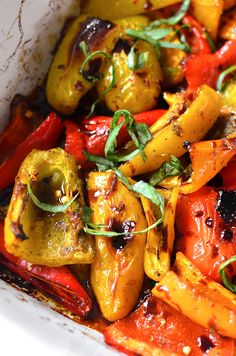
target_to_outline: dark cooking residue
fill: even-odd
[[[226,224],[231,224],[236,222],[236,190],[220,190],[218,193],[217,209],[219,212],[222,218]]]

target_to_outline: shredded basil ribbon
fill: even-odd
[[[152,136],[147,125],[143,123],[136,123],[136,122],[132,114],[127,110],[119,110],[115,112],[112,120],[109,135],[105,147],[105,155],[108,160],[114,162],[124,162],[130,159],[135,155],[139,153],[142,157],[144,161],[147,157],[143,151],[144,146],[152,139]],[[137,149],[133,152],[127,155],[120,156],[116,152],[117,141],[117,137],[121,129],[124,124],[126,125],[126,128],[131,138]],[[124,119],[118,125],[119,118],[124,116]]]
[[[227,274],[225,270],[225,268],[229,265],[234,262],[236,262],[236,255],[233,256],[224,262],[220,265],[219,272],[223,285],[232,292],[235,293],[236,293],[236,284],[233,284]]]
[[[148,59],[148,52],[135,52],[135,45],[132,46],[127,58],[127,64],[129,68],[129,69],[134,71],[139,70],[144,67]]]
[[[115,85],[116,78],[115,71],[115,66],[112,59],[112,56],[102,51],[95,51],[90,54],[89,53],[87,48],[83,42],[80,42],[80,48],[82,45],[82,50],[84,54],[88,54],[81,67],[81,73],[85,80],[89,81],[90,82],[95,83],[97,82],[104,77],[103,73],[100,73],[95,76],[88,75],[86,72],[86,68],[88,64],[93,58],[97,56],[102,55],[110,62],[111,66],[111,81],[107,89],[105,89],[101,95],[101,97],[95,100],[91,107],[90,111],[87,117],[85,118],[88,118],[94,113],[96,105],[101,101],[101,98],[105,96],[108,92],[112,90]]]
[[[224,80],[227,75],[235,71],[236,71],[236,65],[233,65],[229,67],[225,70],[219,75],[216,87],[218,92],[224,91],[224,90],[227,85],[227,81],[224,85],[223,82]]]
[[[43,203],[36,197],[31,188],[29,180],[27,182],[27,187],[28,193],[32,200],[34,204],[35,205],[42,210],[48,212],[57,213],[61,212],[65,212],[68,208],[75,200],[78,197],[79,193],[79,191],[70,201],[63,205],[53,205],[45,203]]]
[[[173,176],[182,176],[184,172],[184,168],[183,168],[182,164],[178,158],[172,155],[171,154],[171,159],[169,162],[165,162],[151,177],[149,181],[149,184],[153,185],[151,186],[155,186],[157,185],[162,181],[167,178]]]
[[[158,193],[156,189],[144,181],[140,181],[132,185],[129,181],[118,168],[116,168],[115,164],[104,158],[100,157],[84,152],[86,159],[96,163],[99,169],[103,170],[112,169],[115,173],[120,181],[131,191],[139,194],[147,198],[153,203],[159,207],[161,213],[161,217],[153,224],[144,230],[139,231],[135,232],[132,232],[132,234],[136,234],[145,233],[154,228],[163,222],[165,212],[164,203],[164,199],[162,195]],[[126,235],[128,232],[120,233],[109,231],[105,231],[97,230],[99,227],[99,225],[93,225],[93,228],[91,229],[86,226],[83,230],[87,233],[98,236],[105,236],[109,237]]]
[[[207,31],[204,31],[203,34],[207,41],[210,46],[212,52],[216,52],[217,48],[216,49],[216,45],[214,41],[210,35]]]
[[[152,29],[158,26],[163,24],[170,25],[175,25],[182,20],[185,15],[187,12],[190,5],[190,0],[184,0],[181,6],[177,12],[172,16],[166,19],[164,18],[153,21],[147,28],[148,29]]]

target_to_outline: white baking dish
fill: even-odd
[[[16,93],[28,94],[45,75],[51,59],[51,52],[55,44],[66,17],[78,11],[78,0],[0,0],[0,132],[7,122],[10,101]],[[53,310],[46,303],[42,303],[0,280],[0,327],[1,353],[4,352],[8,355],[28,356],[47,355],[53,356],[70,355],[94,355],[98,356],[119,355],[115,351],[105,346],[101,334],[76,323],[57,313]]]

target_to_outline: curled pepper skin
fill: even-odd
[[[144,274],[143,260],[144,258],[144,249],[146,238],[146,234],[140,234],[132,235],[132,231],[139,231],[146,228],[146,223],[140,203],[136,197],[121,183],[113,172],[93,172],[89,174],[88,181],[89,202],[90,206],[93,211],[92,222],[96,224],[104,224],[108,226],[108,230],[120,232],[127,232],[127,234],[121,237],[116,237],[96,236],[96,253],[95,260],[91,267],[91,283],[96,297],[104,317],[111,322],[127,316],[136,304],[142,286]]]
[[[0,173],[1,177],[0,184],[0,190],[14,183],[15,178],[22,162],[30,152],[34,149],[44,149],[46,150],[54,147],[58,140],[64,128],[63,124],[61,120],[55,113],[51,113],[46,120],[44,120],[40,126],[34,131],[25,138],[16,148],[11,155],[0,167]]]
[[[16,178],[16,182],[5,222],[5,242],[7,251],[13,254],[32,263],[55,267],[67,264],[85,263],[92,263],[94,256],[94,249],[93,240],[90,235],[83,233],[84,220],[83,222],[84,196],[82,182],[78,175],[75,160],[62,149],[58,148],[47,151],[33,150],[23,162]],[[59,205],[63,202],[69,202],[77,193],[78,195],[65,212],[52,213],[46,212],[35,206],[27,191],[27,182],[29,182],[35,195],[42,201],[52,205]]]
[[[79,44],[83,41],[87,44],[89,52],[100,51],[107,53],[111,52],[118,37],[119,27],[108,21],[103,21],[99,19],[83,15],[74,20],[68,31],[62,41],[55,56],[49,72],[46,88],[47,99],[53,108],[60,112],[68,115],[73,113],[78,105],[80,100],[94,84],[94,82],[86,80],[80,71],[85,58],[85,56]],[[104,56],[94,58],[88,69],[88,75],[96,76],[101,64],[104,60]]]
[[[203,85],[200,89],[196,98],[182,115],[177,112],[170,108],[168,112],[150,128],[150,130],[153,136],[152,140],[148,142],[144,149],[147,158],[144,162],[142,158],[138,153],[133,159],[120,166],[120,170],[127,176],[131,177],[132,176],[143,174],[147,172],[151,172],[160,167],[162,163],[169,160],[171,154],[179,157],[184,154],[186,150],[183,145],[184,141],[195,142],[201,140],[206,134],[215,122],[220,112],[221,106],[221,98],[219,94],[212,89],[205,85]],[[159,130],[159,124],[165,120],[166,120],[166,124],[163,129]],[[182,100],[182,106],[178,104],[179,108],[183,110],[184,106],[184,100]]]
[[[201,326],[194,322],[172,307],[168,305],[161,300],[153,296],[149,296],[142,305],[126,318],[118,321],[106,328],[104,334],[106,343],[112,346],[130,356],[138,355],[145,356],[174,356],[187,354],[199,356],[208,355],[233,356],[234,352],[234,340],[223,338],[215,332]],[[208,347],[204,348],[204,341],[208,341]]]
[[[84,317],[88,314],[92,307],[92,303],[90,298],[78,281],[66,266],[56,267],[50,267],[33,265],[26,261],[14,256],[6,251],[4,243],[4,225],[2,221],[0,221],[0,262],[15,273],[19,275],[24,279],[34,285],[38,289],[51,297],[53,296],[58,302],[60,304],[77,315]]]

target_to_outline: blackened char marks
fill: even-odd
[[[222,219],[224,220],[225,224],[231,224],[236,222],[236,190],[220,190],[218,194],[217,210],[218,210],[220,214]]]
[[[122,39],[119,39],[117,42],[113,51],[113,53],[121,53],[123,49],[123,51],[124,51],[126,55],[128,55],[130,51],[132,46],[130,41]]]
[[[111,219],[109,226],[112,232],[113,231],[119,233],[125,233],[125,235],[117,236],[112,237],[112,247],[118,250],[120,250],[124,248],[127,244],[127,243],[133,239],[133,235],[132,232],[136,226],[136,222],[129,220],[127,220],[123,222],[118,221],[114,219]]]
[[[94,17],[88,17],[82,24],[81,22],[80,30],[76,37],[74,39],[71,45],[71,52],[73,53],[79,49],[80,48],[79,46],[82,41],[85,41],[90,51],[93,51],[101,42],[108,32],[112,30],[113,29],[115,25],[111,22],[106,20],[102,20]]]

